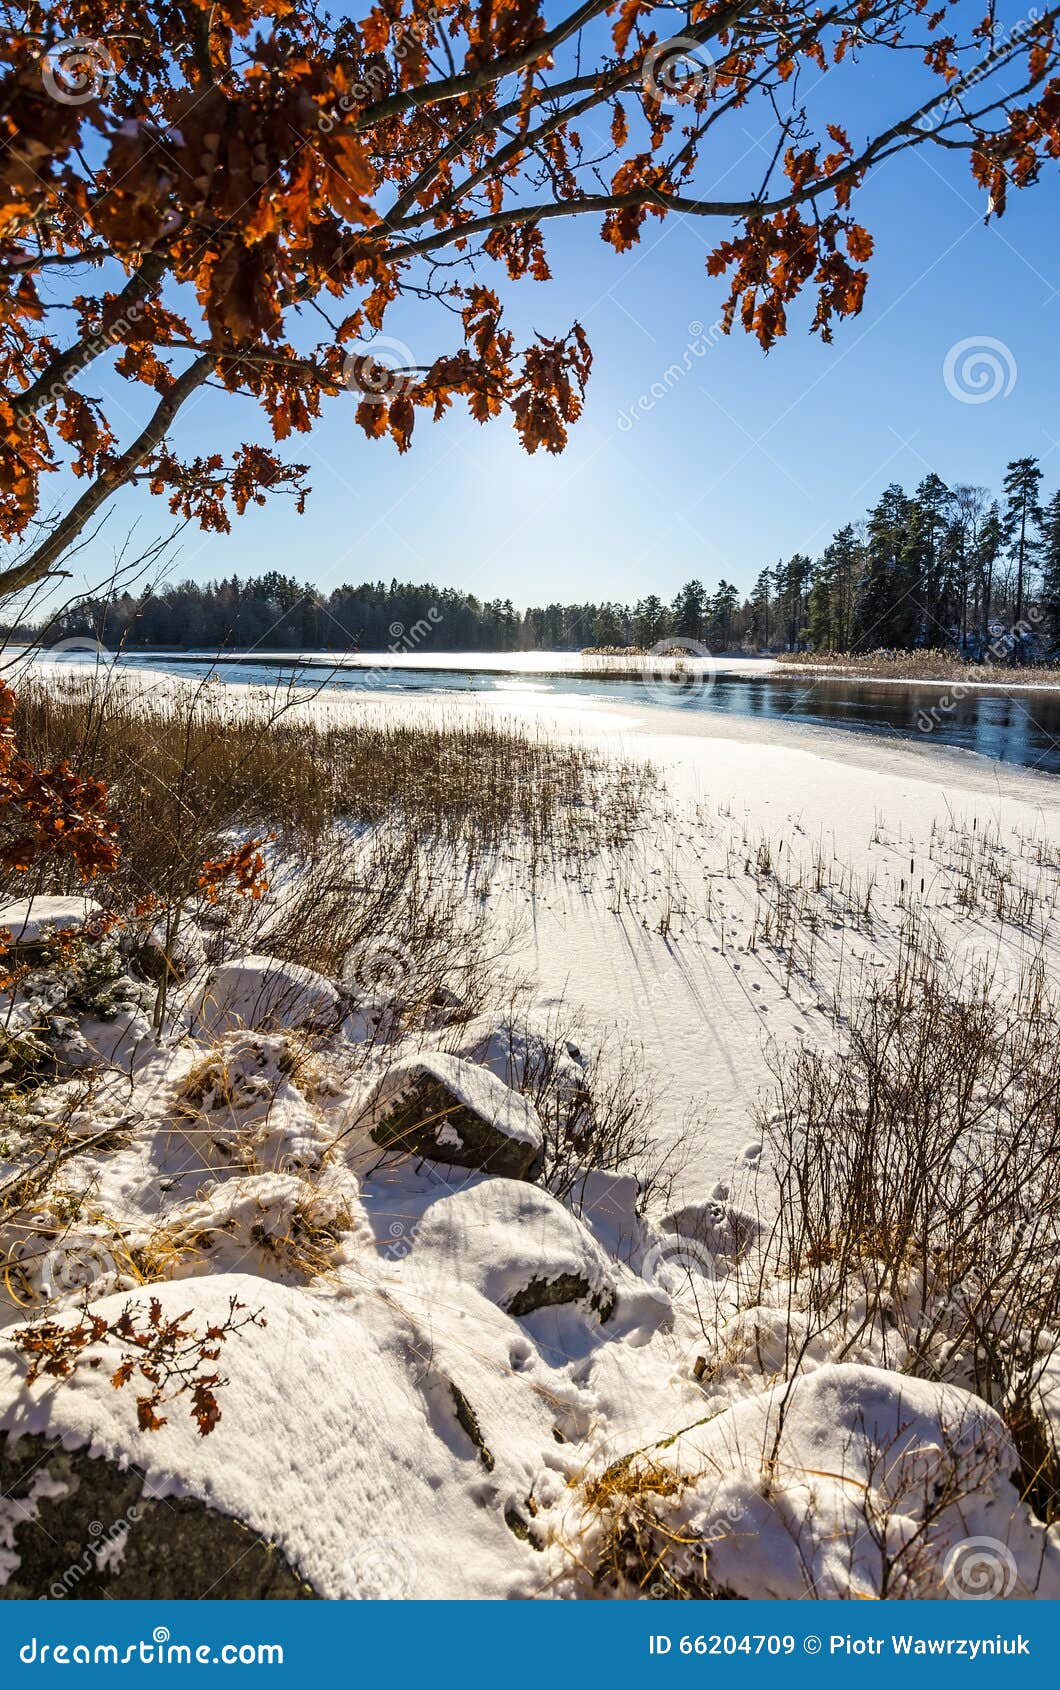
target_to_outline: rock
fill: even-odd
[[[629,1259],[643,1235],[638,1209],[641,1201],[641,1187],[636,1174],[601,1168],[576,1170],[567,1201],[609,1253],[621,1259]]]
[[[514,1087],[530,1086],[547,1093],[569,1110],[572,1105],[589,1101],[585,1058],[574,1044],[556,1036],[546,1025],[538,1029],[527,1024],[481,1016],[462,1029],[462,1041],[456,1048],[456,1054],[486,1068],[505,1084]]]
[[[620,1284],[631,1291],[643,1291],[603,1251],[586,1227],[549,1192],[528,1182],[494,1178],[476,1182],[431,1204],[417,1226],[407,1266],[409,1280],[414,1280],[422,1262],[424,1271],[436,1262],[450,1262],[459,1280],[517,1319],[543,1309],[578,1304],[603,1324],[615,1310]]]
[[[386,1042],[394,1038],[400,1027],[401,1003],[388,993],[361,996],[345,1017],[339,1030],[344,1038],[353,1043],[369,1045]]]
[[[41,947],[50,935],[59,929],[81,929],[94,918],[104,915],[101,906],[93,899],[81,896],[39,896],[5,902],[0,907],[0,930],[6,929],[11,935],[11,949],[30,950]]]
[[[601,1324],[609,1320],[614,1313],[616,1298],[613,1292],[602,1294],[594,1291],[588,1280],[577,1274],[560,1274],[553,1278],[542,1276],[536,1277],[512,1297],[506,1306],[506,1312],[517,1318],[525,1316],[544,1308],[559,1307],[569,1304],[586,1303],[599,1317]]]
[[[457,1057],[430,1052],[396,1062],[378,1082],[368,1104],[368,1129],[375,1144],[385,1148],[403,1149],[431,1160],[522,1180],[529,1178],[543,1151],[543,1128],[531,1103],[487,1071]]]
[[[210,1035],[241,1029],[260,1031],[282,1029],[333,1030],[342,1021],[345,1010],[339,991],[329,980],[309,968],[265,955],[252,954],[226,963],[219,967],[197,996],[192,1011],[193,1022]]]
[[[156,923],[132,948],[132,957],[136,966],[145,977],[156,982],[166,978],[172,981],[183,981],[205,965],[207,957],[206,946],[202,932],[193,920],[185,917],[167,946],[165,922]]]
[[[31,1434],[17,1438],[2,1432],[0,1442],[0,1598],[15,1599],[307,1599],[317,1594],[299,1577],[280,1550],[245,1525],[197,1500],[152,1496],[140,1469],[91,1457],[85,1449],[64,1450],[55,1439]]]
[[[664,1502],[665,1542],[709,1546],[710,1583],[734,1597],[778,1600],[897,1599],[1056,1599],[1060,1592],[1060,1547],[1053,1531],[1033,1516],[1012,1479],[1020,1467],[1009,1432],[993,1408],[957,1387],[855,1363],[826,1363],[708,1416],[671,1439],[660,1462],[676,1474],[695,1475],[672,1507]]]
[[[453,990],[444,984],[438,984],[430,995],[425,1023],[429,1027],[443,1027],[464,1021],[466,1017],[463,1001]]]

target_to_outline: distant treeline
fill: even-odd
[[[519,611],[509,598],[485,600],[452,589],[392,581],[338,587],[327,595],[277,572],[204,584],[185,582],[146,594],[82,600],[59,615],[42,635],[49,642],[79,636],[93,637],[112,648],[307,650],[575,650],[585,647],[649,647],[671,638],[700,642],[714,650],[858,650],[947,647],[979,657],[987,650],[1042,656],[1060,645],[1060,491],[1043,506],[1038,460],[1023,457],[1008,464],[999,499],[980,486],[947,486],[932,472],[911,494],[892,484],[863,519],[842,527],[817,559],[800,553],[762,570],[746,598],[724,578],[712,594],[696,579],[685,584],[670,604],[651,594],[632,605],[611,602],[536,606]]]

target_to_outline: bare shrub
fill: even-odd
[[[853,1007],[844,1051],[800,1048],[778,1067],[778,1112],[761,1122],[777,1182],[778,1214],[759,1272],[787,1280],[790,1306],[804,1317],[793,1326],[787,1363],[794,1367],[814,1336],[826,1336],[833,1360],[869,1352],[914,1375],[961,1384],[1004,1414],[1022,1457],[1026,1488],[1049,1518],[1058,1508],[1056,1442],[1046,1423],[1040,1388],[1060,1317],[1060,1008],[1038,969],[1025,976],[1011,1003],[996,1001],[979,979],[954,982],[920,953],[912,953],[888,983],[866,990]]]
[[[420,842],[412,832],[397,827],[361,835],[336,826],[309,859],[293,863],[272,911],[244,908],[236,913],[245,941],[285,960],[304,964],[340,981],[354,1001],[386,998],[389,1010],[379,1029],[390,1039],[452,1019],[466,1020],[483,1010],[502,988],[512,936],[486,909],[467,898],[466,878],[445,845]]]

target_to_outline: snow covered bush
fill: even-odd
[[[1001,1419],[980,1400],[955,1388],[864,1366],[829,1364],[686,1425],[665,1439],[626,1455],[580,1485],[565,1522],[574,1592],[590,1587],[616,1597],[708,1598],[712,1597],[957,1599],[976,1594],[976,1578],[990,1576],[980,1594],[996,1597],[1055,1596],[1060,1590],[1060,1545],[1022,1502],[1010,1476],[1017,1459]]]
[[[764,1123],[767,1152],[778,1182],[778,1216],[760,1267],[760,1289],[778,1274],[799,1317],[788,1326],[788,1368],[824,1342],[835,1359],[873,1356],[912,1375],[958,1383],[1005,1415],[1040,1512],[1052,1519],[1060,1507],[1057,1427],[1048,1420],[1042,1388],[1060,1325],[1060,1007],[1038,971],[1027,975],[1011,1003],[1000,1002],[974,983],[955,981],[921,956],[856,1002],[842,1051],[801,1047],[779,1069],[778,1113]]]

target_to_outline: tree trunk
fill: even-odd
[[[216,360],[214,352],[201,355],[184,371],[161,401],[141,434],[84,492],[46,538],[27,559],[0,573],[0,594],[12,594],[34,584],[54,572],[62,556],[78,537],[92,518],[114,493],[131,480],[140,466],[163,441],[176,415],[186,400],[206,379]]]

